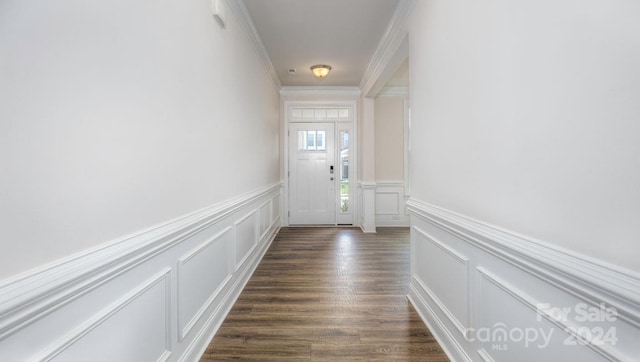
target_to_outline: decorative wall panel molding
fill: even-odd
[[[551,357],[560,360],[598,361],[605,360],[631,361],[640,354],[640,347],[637,342],[640,337],[640,276],[636,273],[493,226],[411,198],[407,203],[411,215],[412,233],[411,281],[409,298],[452,360],[538,360]],[[468,270],[467,278],[451,275],[466,259]],[[447,279],[448,288],[434,287],[438,283],[431,278],[436,269],[439,277]],[[455,298],[462,298],[469,307],[468,313],[458,305]],[[456,291],[468,290],[468,296],[454,295]],[[426,246],[431,244],[444,251],[438,256],[435,248]],[[459,333],[466,323],[466,333]]]
[[[97,355],[103,360],[147,360],[166,361],[171,355],[170,285],[169,278],[171,268],[166,268],[155,276],[121,298],[112,305],[97,313],[91,318],[60,339],[52,346],[33,359],[47,361],[60,358],[61,360],[76,361],[85,360],[86,356]],[[113,333],[113,326],[126,324],[129,329],[120,333]],[[135,336],[144,336],[144,343],[134,343]],[[129,344],[131,348],[116,348],[124,344]],[[150,320],[154,325],[152,326],[144,322]]]
[[[469,311],[471,307],[469,300],[470,279],[469,258],[424,232],[415,225],[412,229],[415,245],[414,252],[421,257],[421,262],[415,264],[415,269],[412,273],[412,278],[428,296],[443,312],[458,330],[462,336],[466,336],[467,330],[470,326],[470,316]]]
[[[235,234],[234,252],[236,263],[236,271],[244,263],[251,254],[256,245],[257,239],[258,226],[257,224],[258,220],[256,216],[257,214],[257,210],[253,210],[244,216],[234,224]]]
[[[268,200],[259,207],[259,218],[260,222],[259,227],[259,233],[261,239],[268,230],[272,220],[271,213],[272,209],[271,200]]]
[[[477,271],[479,291],[479,315],[478,327],[490,329],[493,325],[506,329],[507,326],[521,325],[524,321],[536,331],[548,331],[549,341],[545,340],[546,336],[539,335],[538,339],[531,342],[543,347],[547,343],[554,348],[554,355],[563,359],[590,360],[598,360],[602,358],[613,361],[618,360],[623,360],[624,356],[618,354],[614,348],[605,344],[585,343],[586,348],[576,349],[562,342],[573,340],[577,341],[578,334],[574,332],[580,328],[567,320],[557,320],[550,316],[542,314],[538,315],[540,301],[533,298],[519,287],[504,280],[483,267],[478,267]],[[484,356],[489,356],[491,360],[500,359],[517,359],[519,355],[525,354],[533,360],[542,360],[548,355],[545,348],[534,348],[528,349],[521,343],[512,343],[511,348],[495,350],[490,341],[483,344]],[[506,312],[503,306],[507,304],[511,306]],[[556,333],[551,333],[552,329]]]
[[[232,227],[228,227],[198,246],[179,259],[177,264],[178,310],[178,337],[181,342],[204,314],[220,293],[227,285],[232,276],[234,270],[232,262],[233,256],[233,231]]]
[[[96,360],[94,352],[107,349],[105,356],[113,356],[117,361],[162,360],[197,360],[228,312],[280,227],[280,215],[271,211],[279,209],[281,184],[277,183],[245,194],[191,214],[112,242],[4,281],[0,286],[0,360],[54,359],[58,356],[80,360]],[[257,234],[264,220],[258,216],[262,210],[269,210],[269,224],[258,240]],[[233,255],[237,249],[244,255]],[[137,346],[134,352],[131,342]]]
[[[280,192],[275,196],[271,199],[271,225],[275,222],[280,219],[280,212],[282,200],[282,195],[281,193],[283,189],[282,185],[281,184]]]
[[[403,181],[376,181],[375,200],[375,214],[376,226],[398,226],[409,227],[409,216],[406,204],[405,185]]]

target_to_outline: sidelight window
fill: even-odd
[[[340,211],[344,213],[349,212],[350,206],[350,194],[349,171],[349,159],[350,153],[349,130],[342,130],[340,133],[339,144],[340,142],[340,165],[339,169],[340,185]]]

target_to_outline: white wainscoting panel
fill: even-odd
[[[416,263],[413,278],[420,285],[427,295],[443,312],[464,337],[469,326],[469,311],[470,307],[469,296],[469,259],[451,247],[439,241],[419,228],[415,226],[412,229],[415,240],[415,251],[421,258]]]
[[[256,212],[255,209],[235,223],[235,249],[236,270],[240,267],[250,255],[250,253],[256,244],[257,237]]]
[[[180,258],[177,265],[178,309],[178,324],[179,340],[181,342],[199,320],[230,280],[233,272],[233,227],[228,227],[223,230]]]
[[[376,191],[376,216],[389,215],[398,215],[401,211],[400,194],[395,192],[384,192]]]
[[[281,183],[265,187],[155,227],[112,242],[4,281],[0,282],[0,361],[56,360],[69,361],[197,361],[224,319],[279,229],[280,217],[272,200],[280,200]],[[267,214],[266,219],[257,216]],[[258,230],[263,231],[258,239]]]
[[[597,348],[575,348],[576,346],[565,345],[564,341],[572,339],[572,335],[566,331],[562,324],[537,315],[537,307],[540,302],[535,300],[520,288],[503,280],[482,267],[477,269],[480,281],[478,290],[480,295],[478,316],[479,320],[476,336],[485,356],[495,361],[506,360],[531,361],[531,362],[544,360],[552,350],[554,360],[600,361],[607,355],[600,355]],[[490,332],[492,338],[483,338],[484,331]]]
[[[405,185],[403,181],[376,181],[375,204],[375,214],[376,226],[409,226],[409,215],[406,207],[405,194]]]
[[[271,224],[275,223],[276,221],[281,219],[280,210],[280,206],[282,201],[282,197],[280,193],[277,196],[271,199],[271,208],[272,206],[271,215]]]
[[[259,209],[260,224],[259,233],[261,237],[267,232],[270,226],[272,221],[271,214],[272,207],[271,202],[273,201],[269,200],[261,205]]]
[[[126,295],[111,306],[100,312],[67,335],[62,338],[53,346],[44,351],[34,360],[73,361],[81,361],[90,356],[93,361],[166,361],[171,353],[170,304],[169,267],[154,277]]]
[[[411,217],[411,277],[409,299],[452,360],[461,361],[512,361],[569,360],[592,361],[635,361],[640,354],[640,278],[637,273],[610,265],[566,250],[489,225],[411,198],[407,203]]]

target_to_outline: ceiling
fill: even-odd
[[[359,86],[366,69],[391,19],[399,0],[324,0],[320,1],[306,0],[244,0],[245,5],[283,86]],[[309,68],[315,64],[328,64],[333,68],[327,77],[321,80],[315,78]],[[290,75],[288,71],[291,67],[296,69],[295,75]]]

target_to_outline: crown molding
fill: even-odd
[[[277,89],[281,89],[282,85],[276,71],[263,43],[253,23],[247,8],[243,0],[226,0],[226,3],[243,32],[253,46],[268,75]]]
[[[350,96],[360,96],[361,92],[358,87],[342,86],[284,86],[280,88],[280,94],[283,96],[316,95]]]
[[[396,8],[387,28],[380,41],[365,71],[359,87],[365,96],[372,96],[371,92],[379,79],[390,63],[393,59],[404,40],[408,31],[407,27],[409,19],[417,0],[401,0]]]

